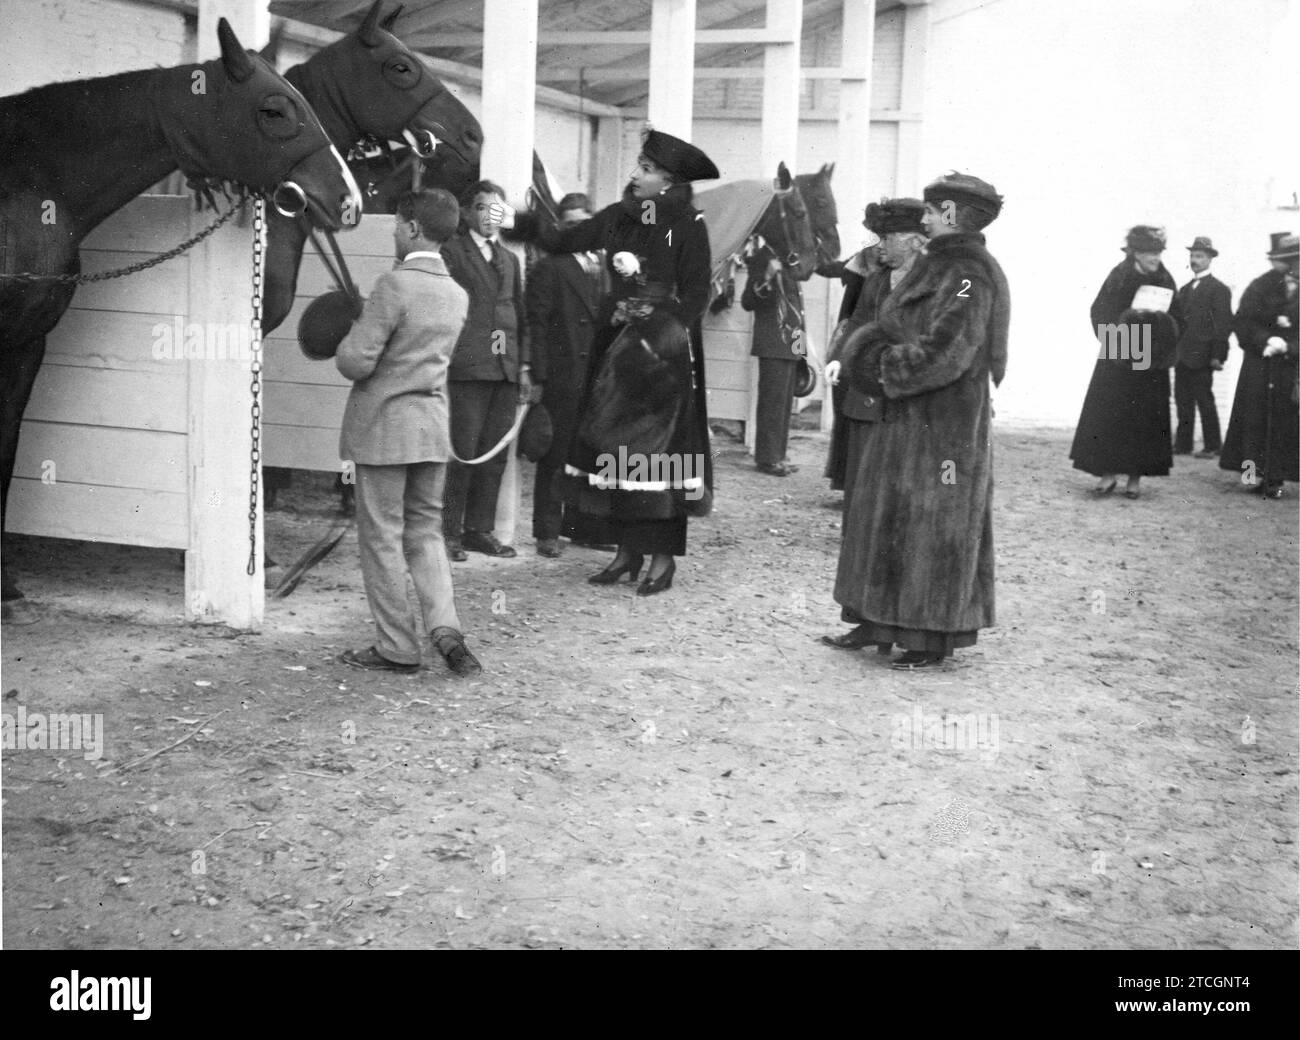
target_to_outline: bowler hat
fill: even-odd
[[[1213,246],[1210,238],[1206,236],[1196,236],[1193,241],[1192,245],[1185,248],[1189,251],[1200,251],[1205,253],[1212,257],[1218,256],[1218,251]]]
[[[1272,260],[1283,259],[1291,259],[1300,256],[1300,239],[1295,233],[1287,232],[1271,233],[1271,247],[1267,257]]]
[[[804,357],[799,357],[797,366],[793,396],[799,398],[809,396],[818,384],[815,370]]]
[[[699,148],[681,139],[657,130],[650,130],[644,136],[641,149],[643,154],[661,168],[673,175],[677,180],[686,182],[720,178],[720,173],[710,158]]]
[[[891,232],[913,232],[924,234],[925,230],[920,220],[924,213],[924,203],[920,200],[912,198],[882,199],[881,203],[871,203],[866,206],[864,226],[879,237]]]
[[[1166,249],[1167,238],[1165,228],[1148,225],[1137,225],[1128,230],[1126,237],[1124,249],[1134,252],[1162,252]]]
[[[298,327],[298,342],[303,353],[312,360],[325,360],[334,357],[340,344],[361,312],[360,301],[352,295],[342,290],[333,290],[318,297],[310,303],[301,316]]]

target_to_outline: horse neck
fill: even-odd
[[[342,155],[346,156],[362,135],[362,131],[346,104],[346,89],[340,89],[340,84],[346,83],[347,77],[339,74],[339,70],[327,70],[329,49],[327,48],[307,62],[292,67],[283,75],[302,95],[315,112],[327,136]]]
[[[22,139],[39,141],[41,157],[31,165],[43,188],[61,197],[63,204],[71,208],[78,232],[82,236],[177,167],[155,112],[153,98],[176,90],[190,90],[186,69],[140,71],[40,88],[17,97],[16,115]]]

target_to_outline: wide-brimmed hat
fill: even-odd
[[[904,198],[883,199],[878,203],[867,204],[863,224],[868,230],[879,236],[894,232],[914,232],[925,235],[925,230],[921,218],[925,211],[924,204],[920,199],[902,197]]]
[[[1189,251],[1200,251],[1205,253],[1212,257],[1218,256],[1218,252],[1213,246],[1210,238],[1206,236],[1196,236],[1190,246],[1185,248]]]
[[[686,182],[720,178],[720,173],[710,158],[699,148],[681,139],[657,130],[650,130],[644,135],[641,148],[643,154],[661,168],[673,175],[677,180]]]
[[[327,360],[334,357],[340,344],[361,312],[360,302],[350,294],[342,290],[333,290],[314,299],[303,312],[298,325],[298,342],[303,353],[312,360]]]
[[[1162,252],[1166,249],[1167,237],[1165,228],[1149,225],[1138,225],[1129,229],[1126,235],[1125,244],[1122,248],[1135,252]]]
[[[1291,232],[1271,233],[1271,247],[1267,257],[1272,260],[1297,258],[1300,254],[1300,237]]]

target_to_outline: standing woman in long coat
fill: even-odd
[[[1139,498],[1141,476],[1167,476],[1172,466],[1169,369],[1174,361],[1178,332],[1175,298],[1170,313],[1131,309],[1139,287],[1154,286],[1174,291],[1176,283],[1159,258],[1166,245],[1164,229],[1142,225],[1131,228],[1126,238],[1126,258],[1109,273],[1089,312],[1094,333],[1102,343],[1100,354],[1114,352],[1117,357],[1101,356],[1096,361],[1070,452],[1074,467],[1100,478],[1093,491],[1101,496],[1115,490],[1118,474],[1128,474],[1125,496]],[[1117,344],[1113,329],[1124,327],[1122,349],[1106,351]],[[1138,348],[1149,341],[1150,349],[1143,358]]]
[[[1228,432],[1220,458],[1220,467],[1246,476],[1246,465],[1253,462],[1254,489],[1268,499],[1281,499],[1283,481],[1300,481],[1300,422],[1296,400],[1297,362],[1299,358],[1300,310],[1297,303],[1297,266],[1300,261],[1300,245],[1295,234],[1277,233],[1268,256],[1274,269],[1253,280],[1241,297],[1235,320],[1235,332],[1244,357],[1237,385]]]
[[[604,250],[612,289],[602,303],[578,423],[568,461],[569,498],[583,516],[604,523],[618,541],[618,554],[608,567],[587,580],[594,584],[613,584],[626,573],[635,581],[648,554],[652,563],[637,593],[651,596],[672,586],[676,556],[686,555],[687,516],[706,516],[712,504],[712,459],[709,442],[701,321],[710,297],[711,253],[703,215],[692,206],[691,181],[719,178],[717,168],[702,150],[672,135],[649,130],[621,200],[580,225],[562,230],[539,225],[532,214],[519,214],[513,237],[535,238],[550,252]]]

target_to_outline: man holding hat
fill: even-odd
[[[985,180],[952,172],[925,188],[922,224],[930,238],[925,255],[885,299],[876,319],[856,332],[843,349],[843,370],[851,388],[886,398],[888,413],[872,432],[868,457],[860,464],[845,525],[834,595],[847,620],[858,620],[863,643],[901,646],[905,652],[892,665],[902,671],[937,666],[958,647],[974,645],[979,630],[994,623],[990,378],[998,385],[1005,371],[1010,305],[1005,276],[985,247],[982,230],[999,215],[1003,199]]]
[[[1273,269],[1252,281],[1243,294],[1236,314],[1235,329],[1244,357],[1219,468],[1234,471],[1267,499],[1281,499],[1284,481],[1300,481],[1300,418],[1297,411],[1297,337],[1300,327],[1297,299],[1297,278],[1300,261],[1300,239],[1291,232],[1272,234],[1272,247],[1268,255]]]
[[[450,566],[442,533],[442,510],[451,446],[448,424],[447,378],[450,360],[469,308],[466,294],[451,277],[439,250],[456,231],[461,211],[455,198],[441,188],[405,194],[397,203],[394,237],[399,266],[379,278],[362,314],[338,348],[335,361],[340,374],[353,381],[342,424],[339,457],[354,461],[356,474],[356,513],[363,582],[377,630],[377,641],[368,649],[342,653],[341,662],[365,669],[412,673],[418,669],[424,632],[454,672],[464,677],[482,670],[465,646],[455,606]],[[423,627],[418,626],[405,592],[409,572],[423,613]]]
[[[1231,294],[1227,286],[1209,272],[1211,261],[1218,253],[1207,236],[1197,236],[1189,248],[1189,264],[1194,276],[1177,293],[1183,325],[1177,344],[1174,393],[1178,420],[1173,448],[1175,455],[1192,453],[1196,412],[1199,407],[1204,445],[1197,458],[1209,458],[1217,455],[1222,445],[1219,420],[1212,390],[1213,372],[1222,369],[1228,353],[1228,338],[1232,325]]]

